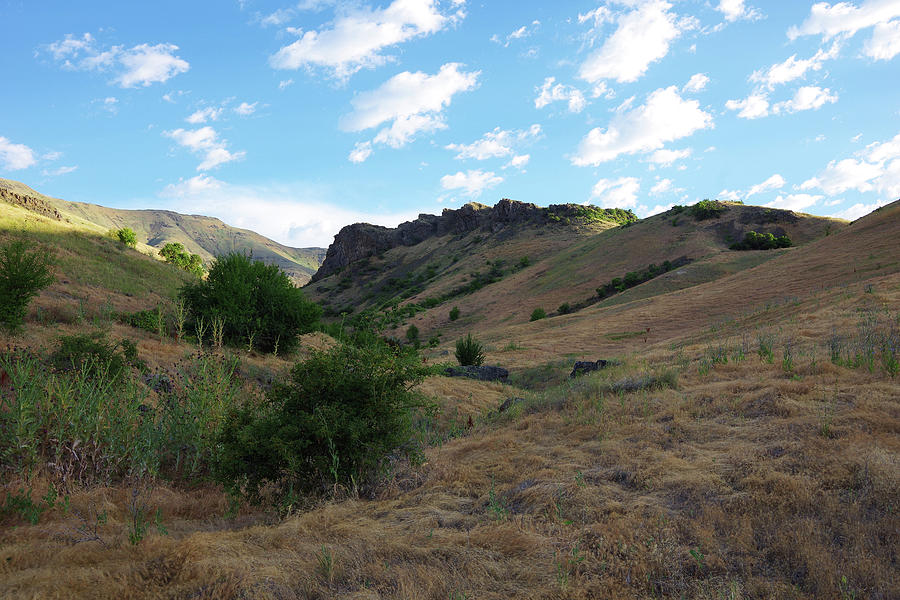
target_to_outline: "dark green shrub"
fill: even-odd
[[[160,325],[164,322],[164,317],[159,306],[157,308],[140,311],[130,314],[123,315],[120,319],[133,327],[153,333],[157,333],[161,329]]]
[[[761,234],[754,231],[746,232],[743,242],[732,244],[729,249],[742,251],[747,250],[767,250],[790,247],[794,244],[787,235],[776,237],[771,233]]]
[[[479,366],[483,364],[485,358],[483,345],[473,338],[470,333],[464,338],[462,338],[456,342],[456,347],[455,356],[458,362],[462,366]]]
[[[698,221],[719,217],[727,210],[727,206],[723,203],[717,200],[712,200],[704,199],[691,206],[689,210],[690,214]]]
[[[416,354],[396,351],[384,343],[375,343],[362,348],[340,344],[325,352],[316,352],[293,368],[289,382],[275,385],[260,404],[249,404],[233,411],[228,415],[219,438],[220,450],[214,476],[233,493],[243,492],[253,501],[261,501],[260,489],[268,484],[275,487],[281,495],[292,492],[321,492],[336,484],[364,486],[375,482],[388,466],[390,457],[398,455],[415,456],[418,448],[413,441],[412,417],[415,409],[424,406],[424,401],[410,389],[425,376],[425,372]]]
[[[268,265],[239,253],[231,253],[215,259],[207,279],[189,283],[182,288],[181,294],[195,322],[201,318],[208,324],[219,318],[224,320],[223,339],[228,345],[243,346],[252,335],[254,348],[270,353],[277,346],[279,350],[289,352],[296,348],[298,335],[312,331],[321,315],[321,307],[305,298],[303,292],[292,283],[288,276],[275,265]]]
[[[182,244],[177,242],[171,242],[164,245],[162,249],[159,251],[159,255],[163,257],[166,262],[195,275],[202,276],[204,271],[201,256],[188,253]]]
[[[25,241],[17,240],[0,246],[0,324],[11,333],[20,328],[24,321],[28,305],[33,297],[37,296],[41,289],[51,284],[54,280],[51,270],[53,260],[51,252],[42,249],[32,250]]]
[[[528,267],[531,264],[530,259],[528,256],[522,256],[519,260],[517,265],[519,269],[523,269]]]
[[[568,313],[572,312],[571,305],[567,302],[565,302],[558,307],[557,312],[561,315],[570,314]]]
[[[59,347],[50,356],[51,365],[58,370],[65,371],[82,370],[96,376],[104,375],[111,380],[119,380],[124,374],[127,367],[132,366],[143,370],[146,365],[138,359],[136,345],[130,340],[123,340],[118,343],[110,343],[103,332],[59,337]]]
[[[436,348],[440,343],[440,337],[437,335],[433,335],[428,339],[427,344],[429,348]]]
[[[117,239],[122,243],[129,247],[134,248],[136,247],[137,240],[135,232],[130,228],[126,227],[121,229],[120,229],[115,232]]]
[[[413,324],[409,326],[406,332],[406,337],[409,342],[414,344],[418,344],[419,340],[419,329]]]
[[[457,307],[453,307],[455,308],[452,308],[449,314],[449,318],[452,322],[458,319],[460,315],[460,309]]]
[[[530,316],[530,321],[534,321],[546,318],[546,311],[542,308],[538,308],[534,309]]]
[[[433,308],[439,305],[441,301],[439,298],[429,297],[422,302],[422,306],[427,309]]]

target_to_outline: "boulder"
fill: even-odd
[[[596,361],[576,361],[572,371],[569,376],[571,378],[591,372],[600,370],[612,364],[610,360],[600,359]]]
[[[447,368],[445,374],[450,377],[465,377],[483,381],[506,381],[509,373],[508,370],[498,366],[457,366]]]

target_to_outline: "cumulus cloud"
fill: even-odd
[[[877,142],[856,153],[855,157],[832,161],[817,175],[803,182],[800,187],[803,190],[822,190],[827,196],[834,196],[852,190],[863,193],[872,192],[879,194],[881,200],[888,201],[900,198],[900,133],[886,142]]]
[[[25,169],[35,165],[37,162],[34,152],[31,148],[23,144],[14,143],[10,140],[4,137],[0,136],[0,164],[3,168],[11,171]]]
[[[687,92],[699,92],[705,89],[706,86],[710,80],[709,77],[702,73],[698,73],[693,75],[685,85],[682,91]]]
[[[881,23],[885,23],[894,18],[900,16],[900,4],[894,0],[865,0],[859,5],[846,1],[833,4],[826,2],[818,2],[811,7],[809,15],[800,26],[791,26],[786,34],[792,40],[804,35],[820,35],[827,39],[841,35],[852,36],[861,29],[865,29]]]
[[[691,155],[692,151],[691,149],[681,149],[677,150],[667,149],[663,149],[653,152],[648,159],[650,162],[663,167],[669,167],[677,161],[686,158]]]
[[[865,55],[875,60],[890,60],[900,52],[900,19],[896,19],[891,21],[877,24],[874,29],[872,37],[865,42],[863,50]]]
[[[373,153],[371,142],[367,141],[368,142],[360,142],[355,144],[354,149],[349,153],[348,160],[353,163],[362,163]]]
[[[473,198],[479,197],[486,190],[492,188],[500,184],[504,179],[491,171],[486,172],[479,170],[468,170],[465,172],[460,171],[454,174],[443,176],[440,181],[442,188],[446,190],[461,190],[464,195]]]
[[[824,197],[821,195],[813,195],[802,193],[799,194],[779,195],[772,201],[763,206],[795,211],[801,211],[814,205]]]
[[[492,42],[500,44],[504,47],[508,47],[512,41],[529,37],[535,33],[541,24],[539,20],[535,20],[529,25],[525,25],[515,30],[503,38],[495,34],[491,38]]]
[[[295,247],[327,247],[333,240],[333,236],[348,223],[364,222],[393,227],[402,222],[415,219],[419,211],[381,213],[350,210],[337,199],[340,195],[329,188],[311,184],[267,185],[234,185],[203,174],[166,186],[159,195],[169,203],[172,210],[214,216],[233,226],[250,229],[284,244]]]
[[[713,117],[701,109],[698,100],[683,100],[675,86],[654,90],[648,97],[645,104],[630,110],[626,108],[616,114],[606,129],[596,128],[590,131],[582,141],[572,161],[577,166],[595,165],[612,160],[620,155],[654,151],[662,148],[665,143],[686,137],[699,130],[713,127]]]
[[[189,70],[189,63],[174,54],[179,48],[175,44],[163,43],[151,45],[146,43],[127,48],[120,46],[102,47],[90,33],[85,33],[80,38],[68,33],[63,39],[44,46],[51,57],[65,68],[75,70],[115,71],[113,82],[124,88],[145,87],[155,83],[161,83]]]
[[[758,184],[751,186],[745,195],[748,198],[757,194],[773,190],[782,188],[786,183],[785,179],[779,174],[774,174],[764,181]]]
[[[503,168],[505,169],[511,167],[523,170],[530,160],[530,154],[526,154],[524,155],[515,155]]]
[[[193,124],[201,124],[210,121],[217,121],[222,114],[224,110],[222,107],[207,107],[196,111],[186,118],[186,122]]]
[[[475,88],[480,71],[469,72],[461,71],[460,63],[449,63],[442,66],[437,74],[431,75],[421,72],[402,72],[388,80],[377,89],[357,94],[351,101],[354,110],[340,119],[339,126],[343,131],[356,132],[374,128],[386,123],[389,124],[377,132],[373,142],[397,148],[404,146],[418,134],[446,128],[444,109],[449,106],[454,95]]]
[[[585,97],[581,91],[574,87],[561,84],[555,84],[555,77],[547,77],[541,87],[536,89],[538,95],[535,101],[535,107],[539,109],[557,101],[562,101],[567,102],[569,111],[573,113],[578,113],[582,111],[586,105]]]
[[[592,201],[597,200],[606,207],[632,208],[636,206],[637,196],[640,186],[640,181],[634,177],[621,177],[616,179],[599,179],[592,189],[591,196]]]
[[[768,96],[763,92],[755,92],[743,100],[728,100],[725,105],[728,110],[738,111],[738,117],[746,119],[754,119],[768,116],[770,105],[768,101]]]
[[[773,106],[773,112],[776,113],[784,112],[791,113],[808,110],[817,110],[827,103],[834,103],[838,101],[838,96],[832,93],[830,89],[813,86],[803,86],[797,90],[793,98],[787,101],[778,103]]]
[[[650,64],[662,59],[668,54],[671,43],[685,31],[697,27],[697,21],[692,18],[680,18],[669,10],[673,5],[664,0],[648,0],[640,3],[624,2],[631,9],[614,17],[607,11],[593,11],[587,15],[579,15],[579,22],[593,19],[595,23],[615,19],[617,28],[604,42],[601,47],[589,55],[579,68],[579,78],[592,83],[611,78],[621,83],[633,82],[645,74]]]
[[[470,144],[448,144],[445,148],[459,153],[454,157],[459,160],[467,159],[484,160],[491,158],[512,156],[515,152],[515,148],[541,135],[542,130],[540,124],[534,124],[526,130],[503,130],[498,127],[492,131],[484,134],[482,138]]]
[[[744,0],[720,0],[716,10],[722,13],[726,21],[733,22],[740,20],[753,20],[761,18],[760,12],[755,8],[747,6]]]
[[[454,2],[449,12],[442,12],[435,0],[395,0],[385,8],[354,7],[343,9],[330,25],[317,30],[287,29],[299,38],[270,57],[270,65],[277,69],[297,69],[303,67],[320,67],[330,71],[335,78],[345,80],[362,68],[373,68],[384,64],[393,59],[381,52],[386,49],[416,38],[433,34],[465,17],[464,2]]]
[[[651,188],[650,193],[655,196],[670,194],[678,194],[686,191],[682,188],[676,187],[671,179],[664,178],[657,181]],[[650,214],[655,214],[662,211],[654,211]],[[663,209],[663,210],[667,210],[668,207]]]
[[[258,102],[251,103],[243,102],[234,109],[235,113],[242,116],[248,116],[254,113],[258,104]]]
[[[226,163],[243,158],[246,152],[230,152],[227,148],[227,142],[219,138],[217,133],[210,125],[193,130],[178,129],[164,132],[165,136],[170,138],[180,145],[203,157],[202,162],[197,166],[197,171],[205,171]]]
[[[840,51],[840,44],[835,41],[828,50],[820,49],[809,59],[798,59],[796,53],[784,61],[773,65],[766,69],[756,71],[750,75],[750,80],[765,86],[771,91],[778,85],[784,84],[805,76],[810,71],[820,71],[825,61],[837,58]]]

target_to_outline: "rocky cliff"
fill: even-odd
[[[604,220],[602,216],[597,218],[597,214],[603,213],[602,209],[572,204],[552,205],[546,208],[509,199],[502,199],[493,207],[477,203],[469,203],[458,209],[444,209],[440,216],[423,214],[413,221],[401,223],[396,229],[364,223],[348,225],[341,229],[328,249],[322,265],[312,278],[312,283],[341,270],[352,262],[401,246],[413,246],[429,238],[451,234],[458,235],[478,230],[497,234],[509,226],[523,224],[542,225],[551,222],[578,222]],[[619,211],[632,221],[635,217],[630,211]]]

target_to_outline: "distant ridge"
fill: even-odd
[[[0,200],[17,205],[53,218],[77,222],[90,226],[99,232],[128,227],[134,230],[139,241],[157,249],[170,242],[179,242],[190,252],[200,255],[206,264],[219,255],[232,251],[249,253],[269,264],[276,264],[299,285],[305,284],[318,269],[325,257],[325,248],[296,248],[285,246],[252,231],[229,226],[216,218],[197,215],[186,215],[166,210],[134,210],[116,209],[88,203],[73,202],[46,196],[19,182],[0,178]]]

